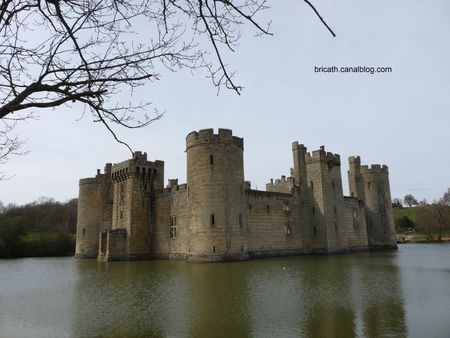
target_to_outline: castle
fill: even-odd
[[[293,165],[290,178],[284,176],[267,184],[266,191],[254,190],[244,178],[243,161],[243,139],[232,135],[232,130],[219,129],[217,134],[210,128],[187,134],[186,141],[187,167],[187,184],[179,184],[177,179],[170,179],[164,188],[164,161],[148,161],[146,153],[135,152],[132,159],[112,165],[107,163],[103,174],[98,169],[96,177],[81,179],[79,184],[78,217],[75,256],[79,258],[97,258],[101,261],[139,259],[181,259],[189,261],[208,261],[241,260],[258,257],[310,254],[327,254],[383,248],[396,248],[396,237],[391,200],[387,165],[362,165],[358,156],[349,158],[348,178],[351,197],[343,195],[340,156],[326,151],[323,147],[311,153],[299,142],[292,143]]]

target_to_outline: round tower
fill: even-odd
[[[198,132],[191,132],[186,138],[188,199],[187,203],[188,207],[190,234],[188,254],[188,259],[195,261],[213,261],[243,259],[247,258],[247,244],[246,240],[247,224],[244,210],[244,196],[245,192],[243,162],[243,139],[232,135],[232,130],[220,129],[216,135],[212,129],[205,129]]]
[[[396,236],[391,197],[390,191],[388,166],[373,165],[371,166],[360,166],[361,179],[361,183],[363,190],[363,200],[365,204],[366,221],[367,225],[368,242],[370,248],[396,248]]]
[[[111,220],[110,188],[111,164],[107,163],[105,169],[105,174],[101,174],[99,169],[95,178],[84,178],[79,181],[79,193],[78,202],[75,258],[97,258],[99,250],[99,233],[110,227]]]

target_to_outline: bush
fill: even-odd
[[[395,225],[397,229],[404,229],[415,228],[415,223],[407,216],[400,216],[402,217],[395,218]]]

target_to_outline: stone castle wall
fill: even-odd
[[[147,161],[147,153],[135,152],[132,159],[114,165],[108,164],[103,175],[99,171],[96,177],[80,180],[76,257],[85,258],[97,257],[101,261],[145,258],[184,259],[190,261],[209,261],[238,260],[256,257],[307,254],[322,254],[366,250],[370,248],[394,248],[396,245],[387,166],[361,166],[359,157],[350,157],[349,183],[351,197],[345,197],[343,193],[340,156],[326,151],[323,147],[309,154],[303,144],[292,143],[293,165],[290,176],[268,183],[265,191],[252,190],[244,178],[243,139],[235,136],[227,129],[219,129],[217,134],[210,128],[187,134],[186,141],[187,167],[187,184],[180,184],[173,178],[164,189],[164,161]]]
[[[156,257],[168,259],[171,258],[178,258],[185,259],[189,250],[189,222],[187,204],[187,184],[180,185],[176,184],[165,189],[156,196],[155,203],[155,213],[156,217],[154,225],[152,229],[152,246]]]

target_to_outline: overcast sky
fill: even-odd
[[[291,143],[297,140],[312,151],[325,144],[326,150],[341,155],[344,186],[347,195],[347,157],[360,154],[363,164],[379,163],[389,165],[392,197],[401,197],[410,192],[419,199],[436,200],[450,187],[450,54],[450,0],[313,1],[338,36],[334,39],[302,0],[273,1],[272,8],[260,17],[261,22],[272,19],[273,37],[253,38],[253,29],[245,33],[235,54],[226,56],[228,64],[237,71],[236,81],[245,88],[241,96],[225,89],[218,95],[204,73],[180,72],[166,75],[159,81],[144,88],[133,97],[137,100],[149,99],[166,114],[161,120],[141,130],[116,130],[134,149],[148,152],[150,160],[164,159],[166,178],[177,178],[184,183],[186,179],[185,136],[191,131],[206,128],[231,128],[234,134],[244,138],[245,179],[252,181],[253,188],[264,189],[266,181],[288,174],[292,163]],[[87,116],[79,121],[80,113],[64,106],[53,110],[39,111],[40,119],[27,122],[17,129],[27,143],[24,149],[31,151],[25,156],[12,158],[0,170],[16,176],[0,183],[0,202],[24,204],[45,195],[63,201],[77,196],[79,178],[94,176],[97,168],[103,168],[105,162],[119,162],[130,157],[128,150],[115,142],[105,129]],[[315,73],[314,66],[345,66],[392,67],[392,73],[374,74]]]

